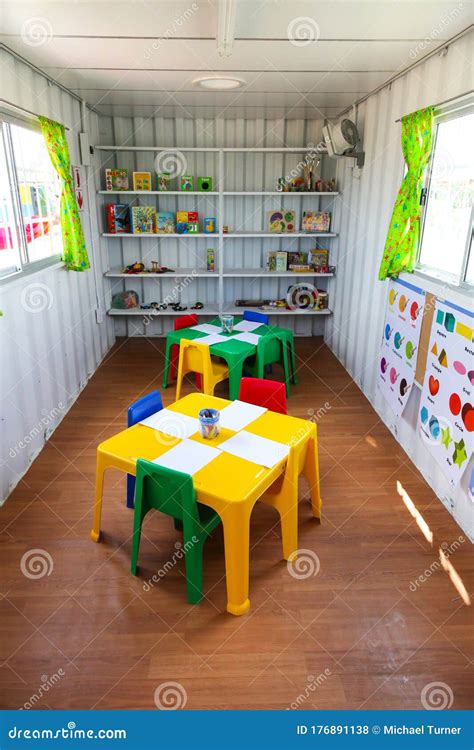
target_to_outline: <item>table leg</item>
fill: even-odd
[[[242,378],[244,360],[229,357],[227,363],[229,370],[229,396],[230,400],[238,400],[240,388],[240,382]]]
[[[294,449],[291,448],[284,475],[274,483],[267,493],[260,499],[275,508],[280,516],[283,552],[283,558],[287,560],[291,558],[298,549],[298,457],[295,453]]]
[[[100,528],[102,504],[103,486],[105,469],[107,468],[107,461],[98,453],[97,457],[96,472],[96,484],[95,491],[94,510],[93,527],[90,534],[92,540],[99,543],[100,537]]]
[[[169,341],[167,337],[165,353],[165,362],[162,387],[167,389],[170,363],[171,355],[171,348],[174,342]]]
[[[309,484],[313,515],[319,519],[321,518],[321,514],[322,502],[320,492],[319,462],[318,455],[317,428],[315,424],[315,429],[314,436],[309,439],[307,449],[303,472]]]
[[[244,504],[228,505],[221,517],[223,525],[224,537],[227,595],[227,611],[232,614],[238,616],[246,613],[250,607],[249,592],[249,532],[251,508]]]

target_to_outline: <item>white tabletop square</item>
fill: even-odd
[[[255,345],[257,345],[261,336],[250,332],[243,332],[233,336],[233,339],[241,341]]]
[[[264,407],[258,406],[241,401],[236,400],[220,411],[220,425],[235,432],[239,431],[255,420],[268,410]]]
[[[165,408],[141,421],[140,423],[146,426],[172,436],[183,439],[187,438],[194,434],[200,430],[199,419]]]
[[[192,329],[203,333],[210,334],[217,334],[221,332],[221,327],[211,324],[206,323],[200,324],[192,327]]]
[[[242,320],[234,326],[234,330],[237,330],[243,332],[251,332],[258,328],[263,324],[259,322],[244,320]]]
[[[159,457],[152,462],[170,469],[192,475],[194,474],[220,455],[219,450],[195,441],[188,440],[184,440]]]
[[[223,451],[265,467],[271,468],[285,458],[289,452],[289,446],[277,442],[248,432],[243,430],[230,438],[219,445],[219,449]]]

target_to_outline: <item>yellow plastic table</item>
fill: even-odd
[[[227,611],[235,615],[245,614],[249,607],[249,529],[251,512],[256,502],[261,500],[275,507],[280,513],[284,559],[289,559],[298,549],[297,514],[298,496],[298,476],[302,472],[308,480],[314,517],[320,518],[321,510],[316,424],[309,421],[267,411],[245,427],[246,431],[286,444],[290,448],[288,456],[271,468],[265,467],[222,451],[216,458],[193,475],[197,501],[213,508],[221,517],[224,535],[227,594]],[[90,538],[99,542],[104,474],[107,468],[115,468],[135,476],[137,458],[155,459],[180,442],[179,438],[172,437],[144,425],[137,424],[119,433],[100,444],[97,450],[96,484],[93,527]],[[192,393],[166,408],[196,418],[202,408],[215,408],[220,410],[233,402],[199,393]],[[215,447],[236,433],[223,428],[216,440],[204,440],[198,432],[189,439]],[[186,472],[184,464],[181,471]]]

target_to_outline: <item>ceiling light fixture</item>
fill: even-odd
[[[222,91],[236,89],[242,87],[245,83],[244,79],[212,76],[210,77],[205,77],[200,79],[196,79],[193,83],[205,89],[218,90]]]

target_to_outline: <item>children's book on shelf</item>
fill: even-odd
[[[272,272],[276,271],[276,252],[274,251],[269,251],[268,253],[267,251],[266,266],[266,270],[270,272]]]
[[[295,231],[295,212],[287,210],[279,210],[277,211],[268,211],[267,214],[268,231],[273,233],[290,233]]]
[[[328,232],[330,228],[331,214],[327,212],[304,211],[302,219],[302,231],[307,232]]]
[[[199,221],[199,212],[195,211],[178,211],[176,214],[176,223],[195,223]]]
[[[215,271],[215,253],[214,249],[210,248],[207,251],[207,271]]]
[[[278,272],[287,272],[288,253],[284,251],[276,251],[276,269],[274,269]]]
[[[138,234],[152,234],[156,233],[156,212],[154,208],[149,206],[133,206],[131,209],[131,216],[132,232]]]
[[[171,176],[170,172],[165,172],[161,173],[157,173],[157,189],[161,192],[165,192],[170,190]]]
[[[329,265],[329,249],[324,249],[316,248],[308,253],[308,263],[317,270],[323,268],[327,268]]]
[[[194,177],[191,175],[182,175],[180,179],[180,189],[185,192],[188,191],[193,191],[194,189]]]
[[[138,191],[151,191],[151,172],[133,172],[133,190]]]
[[[176,231],[175,224],[175,216],[174,212],[167,212],[159,211],[157,215],[157,233],[173,233]]]
[[[128,176],[128,170],[119,168],[114,169],[110,168],[105,170],[105,174],[106,190],[111,192],[124,190],[128,190],[129,185]]]
[[[108,233],[114,234],[123,233],[131,233],[130,214],[130,209],[128,205],[124,204],[108,204],[106,208],[107,214],[107,227]]]

